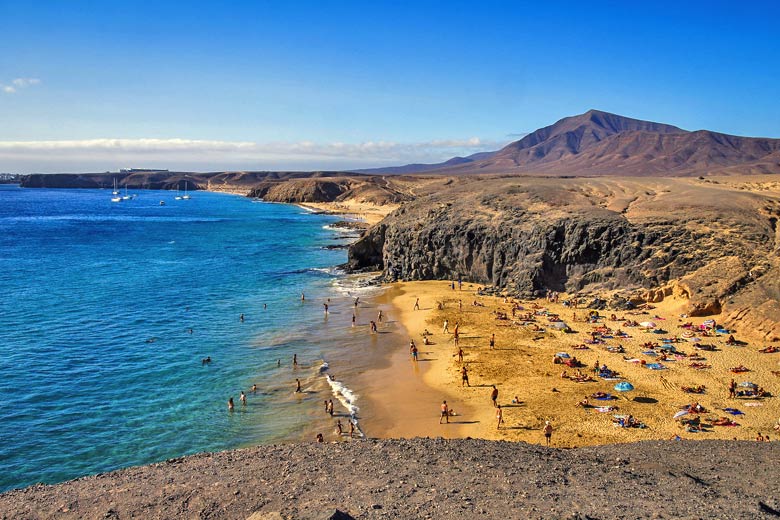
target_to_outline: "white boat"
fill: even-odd
[[[190,200],[191,198],[189,194],[188,193],[188,183],[189,182],[185,181],[185,192],[183,196],[182,195],[182,199],[186,200]]]
[[[119,196],[119,192],[117,186],[117,182],[115,178],[114,181],[114,188],[112,192],[113,197],[111,198],[111,202],[122,202],[122,199],[123,200],[121,196]]]
[[[174,198],[176,199],[174,200],[182,200],[180,193],[178,182],[177,183],[177,194]]]
[[[117,186],[117,182],[116,178],[114,178],[113,183],[113,188],[112,195],[115,196],[111,198],[112,203],[113,202],[121,202],[123,198],[119,197],[119,192]]]
[[[161,200],[159,203],[160,206],[164,206],[165,205],[165,201]]]
[[[127,192],[127,182],[125,185],[125,194],[122,198],[122,200],[129,200],[134,197],[133,196],[129,196]]]

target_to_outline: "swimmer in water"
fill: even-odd
[[[228,409],[229,411],[233,411],[234,410],[234,406],[233,397],[230,397],[228,401]]]
[[[251,393],[256,394],[257,392],[257,385],[255,384],[253,384],[251,388]]]
[[[244,315],[245,314],[241,313],[239,318],[241,323],[245,322],[244,321]]]
[[[296,367],[298,366],[297,355],[298,354],[294,354],[293,361],[293,366]]]
[[[246,406],[247,402],[246,396],[244,392],[242,391],[241,390],[240,396],[240,400],[242,404],[242,405]]]
[[[296,393],[300,393],[302,392],[301,388],[301,384],[299,379],[296,379]]]

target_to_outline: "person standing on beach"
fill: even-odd
[[[459,344],[459,333],[456,325],[456,328],[454,332],[454,342],[455,346],[458,346]]]
[[[233,397],[230,397],[228,401],[228,410],[232,412],[234,410],[234,406]]]
[[[356,325],[356,317],[354,313],[352,315],[352,325],[350,326],[355,327]]]
[[[491,350],[495,348],[495,334],[493,333],[490,339],[489,343],[489,347]]]
[[[340,420],[337,420],[336,431],[337,429],[337,433],[340,437],[343,433],[343,428],[342,424]]]
[[[332,417],[334,413],[334,408],[333,401],[329,399],[327,403],[326,413],[327,412]]]
[[[467,368],[466,366],[463,366],[461,371],[462,377],[462,386],[468,386],[470,387]]]
[[[301,393],[302,392],[300,380],[296,378],[296,388],[295,392],[297,393]]]
[[[545,422],[545,426],[543,430],[544,435],[546,440],[546,445],[549,446],[550,444],[551,437],[553,430],[553,428],[549,420]]]
[[[354,422],[350,421],[350,430],[349,434],[350,438],[354,438],[355,428]]]
[[[458,362],[462,364],[463,362],[464,353],[461,347],[460,349],[459,347],[457,355],[458,357]]]
[[[324,438],[322,433],[318,433],[316,436],[316,442],[321,443],[323,443],[324,442]]]
[[[497,401],[497,397],[498,399],[499,392],[495,385],[492,385],[491,400],[493,404],[494,408],[498,406]]]
[[[241,390],[240,396],[240,400],[243,406],[246,406],[247,402],[246,396],[244,392],[242,391]]]
[[[729,384],[729,398],[734,398],[736,393],[736,383],[734,379],[732,378]]]
[[[449,423],[449,409],[446,400],[444,400],[441,406],[441,409],[440,424],[442,423],[442,419],[446,419],[446,423]]]
[[[420,297],[416,298],[416,302],[415,303],[413,311],[414,310],[418,310],[420,309],[419,302],[419,298]]]
[[[294,354],[293,359],[293,367],[297,367],[298,366],[297,355],[298,354]]]
[[[498,405],[496,411],[497,425],[497,429],[500,429],[501,425],[504,421],[503,420],[503,413],[500,405]]]
[[[443,329],[442,333],[445,334],[449,333],[448,324],[448,320],[445,319],[443,325]]]
[[[378,313],[377,320],[380,324],[381,323],[383,319],[383,315],[382,310],[379,310]]]

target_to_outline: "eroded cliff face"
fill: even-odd
[[[568,179],[482,179],[424,196],[399,208],[350,247],[348,264],[351,269],[380,269],[387,280],[461,279],[501,289],[518,296],[537,296],[547,289],[570,292],[607,289],[658,288],[674,281],[690,302],[690,315],[709,315],[741,301],[755,310],[756,297],[746,297],[768,275],[779,272],[773,222],[758,207],[780,207],[776,199],[750,193],[725,193],[718,187],[697,185],[695,181],[664,180],[630,181],[622,184],[604,180]]]

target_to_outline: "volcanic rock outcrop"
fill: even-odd
[[[774,195],[735,190],[726,185],[687,179],[564,179],[503,177],[461,179],[404,205],[368,232],[350,248],[348,266],[352,269],[382,269],[386,279],[422,280],[459,278],[491,286],[518,296],[536,296],[548,289],[571,292],[590,290],[668,287],[690,299],[689,315],[704,315],[750,309],[740,317],[752,316],[751,325],[768,338],[780,337],[780,314],[772,318],[772,301],[777,302],[776,287],[779,270],[776,217],[780,212],[780,199]],[[770,314],[760,319],[762,305]]]

